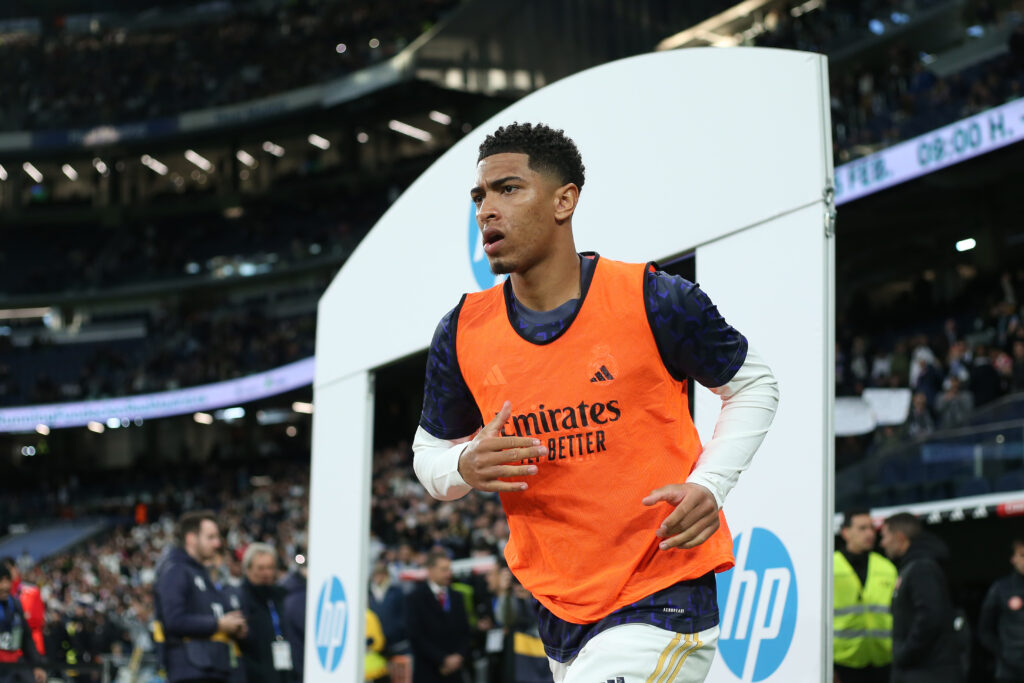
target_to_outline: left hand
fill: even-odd
[[[45,670],[41,668],[34,668],[33,673],[36,683],[46,683],[47,677]]]
[[[656,534],[659,538],[665,539],[659,546],[663,551],[672,548],[693,548],[707,540],[720,526],[718,506],[711,492],[698,484],[683,483],[669,485],[653,491],[641,501],[645,506],[652,506],[660,502],[665,502],[675,506],[675,510],[664,519]]]

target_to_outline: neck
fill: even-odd
[[[569,300],[580,296],[580,261],[571,238],[560,248],[553,252],[545,259],[525,271],[512,273],[510,278],[516,299],[526,307],[539,312],[551,310]]]

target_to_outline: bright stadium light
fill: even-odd
[[[438,111],[432,109],[428,115],[430,119],[438,123],[446,126],[451,124],[452,118],[448,115]]]
[[[366,144],[369,140],[369,135],[365,132],[359,132],[356,137],[358,142],[361,144]]]
[[[375,38],[371,38],[368,44],[371,49],[375,49],[379,47],[380,43],[379,39]]]
[[[297,413],[308,414],[312,414],[314,407],[312,403],[306,402],[299,402],[297,401],[292,403],[292,410]]]
[[[6,181],[8,177],[8,174],[5,168],[4,168],[2,164],[0,164],[0,181]]]
[[[92,163],[97,172],[104,176],[109,175],[109,168],[102,159],[98,158],[93,158]]]
[[[102,423],[95,421],[90,421],[87,425],[88,430],[98,434],[105,432],[105,427]]]
[[[310,144],[322,150],[326,150],[330,148],[330,142],[325,138],[319,135],[314,133],[309,135],[307,139]]]
[[[110,418],[106,421],[106,425],[108,429],[116,429],[121,427],[121,421],[117,418]]]
[[[425,142],[432,140],[432,135],[426,131],[406,123],[396,120],[391,120],[388,125],[389,129],[394,131]]]
[[[77,181],[79,177],[78,172],[69,164],[63,164],[62,169],[63,173],[72,181]]]
[[[335,49],[336,53],[341,54],[345,53],[347,49],[347,46],[343,43],[338,43]]]
[[[208,425],[212,424],[214,420],[213,416],[207,413],[198,412],[193,415],[194,421],[200,424]]]
[[[167,175],[169,170],[167,166],[161,162],[146,154],[140,158],[141,163],[160,175],[163,176]]]
[[[968,238],[956,242],[955,247],[957,252],[963,252],[971,250],[976,247],[976,240],[973,238]]]
[[[23,170],[37,183],[43,182],[43,174],[30,162],[24,162],[22,166]]]
[[[42,436],[46,436],[50,434],[50,429],[47,425],[43,424],[36,425],[36,432]]]
[[[212,163],[207,159],[193,150],[187,149],[184,155],[186,159],[204,171],[208,173],[212,171],[214,167]]]
[[[257,165],[257,161],[252,155],[247,152],[243,150],[238,150],[236,153],[236,159],[245,165],[250,168],[255,168]]]
[[[277,157],[283,157],[285,153],[285,149],[282,147],[270,141],[265,141],[262,146],[263,151]]]
[[[295,437],[297,434],[297,428],[291,425],[286,428],[285,432],[288,437]]]

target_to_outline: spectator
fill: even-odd
[[[248,634],[245,619],[240,611],[228,611],[226,596],[216,588],[204,565],[212,560],[221,545],[220,531],[214,513],[207,511],[197,511],[184,514],[179,522],[178,539],[180,546],[171,548],[157,569],[158,576],[154,594],[157,620],[160,626],[156,640],[163,642],[163,660],[169,682],[199,679],[228,682],[238,667],[236,641]]]
[[[944,393],[937,398],[936,409],[939,415],[940,426],[945,429],[953,428],[965,425],[969,419],[974,407],[974,399],[970,391],[961,389],[961,381],[956,375],[948,378],[948,387]]]
[[[34,666],[32,673],[35,683],[46,683],[46,674],[42,667],[43,659],[36,649],[33,638],[26,631],[25,625],[27,620],[19,600],[12,595],[12,577],[9,568],[0,563],[0,682],[5,683],[20,683],[27,678],[20,670],[5,671],[4,665],[14,664],[24,661]]]
[[[46,651],[43,630],[45,615],[40,589],[36,586],[22,581],[22,567],[31,567],[31,557],[28,563],[22,561],[20,564],[11,557],[0,558],[0,564],[9,570],[11,578],[11,594],[20,601],[25,618],[37,651],[41,655],[45,655]],[[24,552],[23,557],[28,556]]]
[[[892,618],[890,607],[898,571],[891,562],[873,550],[876,538],[874,526],[866,508],[846,511],[840,532],[846,547],[834,553],[834,658],[836,683],[889,683],[892,658]]]
[[[388,647],[388,651],[392,654],[408,650],[406,629],[405,602],[405,596],[401,587],[393,582],[387,568],[382,562],[374,566],[369,587],[369,607],[379,618]]]
[[[1024,340],[1018,339],[1013,342],[1013,360],[1011,380],[1012,391],[1024,391]]]
[[[245,577],[241,589],[242,607],[248,629],[246,637],[240,642],[247,683],[286,683],[292,679],[294,657],[290,644],[285,637],[282,616],[284,612],[284,589],[277,584],[277,554],[273,546],[263,543],[252,543],[246,548],[242,562]]]
[[[305,555],[300,553],[296,559],[296,568],[288,574],[281,584],[285,593],[282,618],[285,637],[291,645],[291,649],[294,659],[295,681],[303,682],[305,626],[307,582],[307,567]]]
[[[884,551],[899,566],[899,574],[892,601],[893,641],[892,683],[962,683],[958,646],[954,630],[954,612],[944,571],[939,562],[948,558],[948,550],[940,540],[923,531],[919,519],[908,513],[899,513],[888,517],[882,527],[881,544]]]
[[[1013,540],[1011,544],[1012,554],[1010,560],[1013,570],[1010,575],[996,581],[988,592],[983,603],[979,619],[978,634],[981,642],[996,658],[996,683],[1021,683],[1024,679],[1024,536]]]
[[[434,551],[426,556],[427,580],[418,584],[409,595],[407,604],[408,630],[413,656],[413,683],[459,683],[470,669],[469,664],[470,629],[462,596],[459,592],[450,589],[452,575],[450,560],[444,552]]]
[[[907,437],[911,439],[920,439],[928,435],[935,430],[935,426],[934,421],[928,408],[927,396],[921,392],[917,392],[913,395],[910,413],[904,426],[904,430]]]

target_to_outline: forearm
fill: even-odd
[[[773,420],[779,400],[778,384],[770,368],[753,349],[749,347],[744,363],[728,383],[710,390],[722,399],[722,406],[712,439],[706,444],[695,468],[687,478],[687,482],[701,485],[711,491],[720,509],[738,480],[740,473],[747,469],[757,449],[762,442]]]
[[[413,442],[414,461],[413,465],[416,476],[430,495],[439,500],[454,500],[465,496],[471,489],[458,472],[459,459],[470,440],[471,436],[451,441],[435,437],[421,427],[418,427]]]

